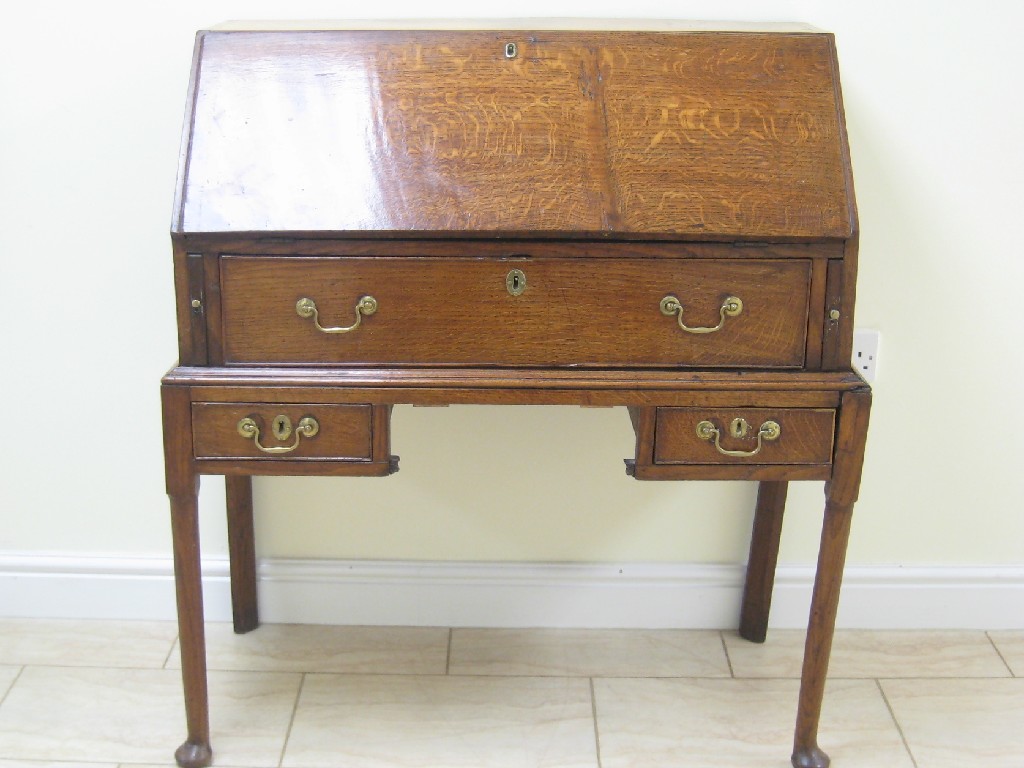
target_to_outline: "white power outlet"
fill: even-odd
[[[880,332],[868,329],[855,329],[853,339],[853,349],[852,364],[854,369],[868,382],[874,382],[877,376],[880,341]]]

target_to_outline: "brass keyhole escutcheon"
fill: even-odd
[[[279,441],[284,441],[288,439],[292,433],[292,423],[286,415],[282,414],[275,417],[272,423],[271,430],[275,438]]]
[[[506,287],[510,295],[515,296],[521,295],[526,290],[526,275],[522,270],[516,269],[512,269],[506,277]]]
[[[730,424],[729,431],[731,436],[735,438],[745,438],[750,428],[749,422],[742,418],[734,418]]]
[[[508,59],[513,59],[517,57],[518,50],[517,49],[517,44],[514,42],[507,42],[504,49],[505,57]]]

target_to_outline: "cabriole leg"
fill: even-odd
[[[852,518],[853,507],[858,495],[870,408],[870,390],[845,392],[840,406],[833,463],[832,479],[826,486],[826,503],[806,640],[792,759],[793,768],[828,768],[830,759],[817,743],[818,729]]]
[[[189,389],[182,387],[164,385],[161,390],[163,408],[166,481],[170,504],[180,650],[187,726],[187,740],[175,751],[175,757],[181,768],[202,768],[212,763],[210,742],[203,606],[198,518],[198,500],[199,478],[195,471],[192,449],[191,406]]]
[[[178,764],[184,768],[199,768],[210,765],[212,758],[210,743],[201,572],[198,533],[197,494],[171,496],[171,506],[180,648],[188,737],[174,754]]]
[[[804,656],[792,761],[793,768],[828,768],[829,757],[817,746],[817,733],[832,642],[852,513],[852,505],[839,505],[830,500],[826,507]]]

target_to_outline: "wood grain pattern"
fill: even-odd
[[[225,363],[236,364],[598,366],[798,367],[803,364],[810,274],[809,261],[603,260],[599,263],[577,260],[517,259],[291,259],[264,257],[225,257],[221,260]],[[347,326],[355,322],[354,307],[362,295],[374,295],[380,307],[353,332],[334,335],[319,332],[310,320],[296,315],[295,304],[303,296],[315,300],[323,325]],[[743,299],[743,314],[729,318],[716,334],[683,333],[675,317],[660,313],[660,300],[671,293],[684,305],[684,322],[700,327],[718,324],[721,304],[731,294]],[[521,296],[510,296],[504,280],[513,267],[526,273],[526,290]]]
[[[251,478],[241,475],[226,475],[225,487],[233,628],[239,634],[250,632],[259,626],[254,520]]]
[[[763,643],[766,638],[788,488],[788,482],[761,481],[759,486],[744,586],[739,628],[739,635],[750,642]]]
[[[823,523],[804,654],[793,751],[791,762],[794,768],[828,768],[831,760],[818,744],[817,737],[826,678],[832,643],[852,518],[852,505],[842,505],[827,497]]]
[[[236,628],[257,624],[250,475],[385,476],[398,468],[389,448],[393,404],[556,404],[628,407],[637,439],[626,470],[641,480],[761,480],[741,626],[744,637],[764,639],[788,480],[826,480],[826,508],[806,647],[792,761],[797,768],[824,768],[829,758],[817,745],[817,731],[852,510],[860,479],[871,394],[849,367],[857,262],[857,216],[834,40],[826,33],[777,29],[621,31],[536,31],[518,26],[515,30],[435,31],[204,32],[197,35],[172,225],[181,363],[162,380],[167,488],[170,495],[188,737],[175,756],[182,767],[197,768],[210,762],[197,507],[198,475],[226,474]],[[322,431],[288,454],[268,455],[236,433],[239,418],[257,417],[265,445],[278,445],[268,425],[277,414],[317,417]],[[716,422],[725,448],[750,451],[755,439],[728,437],[727,424],[740,416],[756,430],[767,418],[779,422],[782,434],[753,457],[727,457],[695,434],[698,420]],[[687,325],[714,326],[724,297],[741,296],[745,310],[711,335],[688,335],[658,307],[668,293],[681,299]],[[316,300],[324,325],[349,325],[362,295],[374,295],[380,308],[352,334],[324,335],[294,309],[302,296]],[[505,290],[505,276],[514,266],[527,274],[527,291],[515,298]]]
[[[196,460],[197,472],[210,475],[227,474],[257,476],[326,476],[349,477],[385,477],[398,471],[399,457],[395,456],[378,461],[342,459],[338,460],[326,459],[320,460],[277,458],[271,460],[223,459]]]
[[[867,387],[844,393],[836,427],[835,451],[832,480],[826,484],[826,503],[806,637],[792,759],[795,768],[828,768],[830,758],[818,745],[817,736],[852,519],[853,505],[858,496],[871,406],[871,391]]]
[[[286,404],[274,403],[210,403],[196,402],[192,407],[194,453],[197,459],[248,459],[271,461],[281,458],[292,460],[370,460],[372,456],[371,435],[371,405]],[[285,447],[295,443],[295,434],[280,442],[271,432],[271,423],[278,414],[288,416],[294,428],[306,415],[315,418],[321,427],[315,436],[300,438],[295,450],[286,454],[267,454],[257,448],[253,439],[241,436],[237,430],[238,421],[251,416],[259,427],[259,440],[264,447]]]
[[[659,408],[656,422],[654,462],[660,464],[825,464],[831,460],[835,411],[825,409],[752,409]],[[749,451],[756,449],[756,432],[765,421],[771,420],[780,424],[781,432],[775,441],[764,441],[761,451],[754,457],[736,457],[723,455],[716,450],[714,442],[701,439],[696,434],[696,425],[703,420],[711,421],[721,432],[720,444],[724,450]],[[729,433],[729,424],[735,418],[743,418],[750,424],[751,432],[746,438],[734,438]]]
[[[845,237],[850,234],[849,206],[846,197],[843,158],[832,74],[830,36],[748,35],[741,40],[711,33],[682,36],[622,35],[601,49],[611,168],[624,230],[635,231]]]
[[[844,360],[841,356],[845,336],[849,336],[852,346],[852,309],[848,311],[846,305],[846,298],[844,290],[845,276],[844,260],[831,259],[827,261],[826,278],[825,313],[823,320],[821,369],[826,371],[850,369],[851,363],[849,355]],[[833,310],[839,312],[839,318],[834,319],[828,314]]]
[[[191,444],[192,433],[190,413],[191,392],[188,387],[163,384],[161,388],[166,486],[170,504],[177,614],[179,631],[179,648],[185,700],[187,738],[177,749],[175,755],[179,765],[189,768],[202,768],[212,761],[210,738],[208,693],[206,673],[205,638],[198,512],[199,473],[192,456]]]
[[[580,88],[593,58],[576,42],[553,46],[522,41],[520,55],[511,61],[504,57],[505,36],[494,32],[448,34],[357,32],[353,33],[235,34],[209,33],[205,36],[182,224],[188,231],[321,229],[355,231],[501,229],[598,231],[603,229],[601,191],[605,169],[594,149],[598,145],[593,105]]]
[[[200,34],[194,106],[175,229],[184,232],[319,231],[371,235],[396,233],[610,235],[632,237],[843,239],[851,234],[851,205],[829,34],[541,32],[326,31],[322,32],[209,32]],[[520,46],[517,58],[505,59],[504,45],[510,41]]]
[[[863,388],[864,381],[851,370],[836,372],[808,372],[611,369],[597,370],[557,369],[407,368],[388,367],[335,369],[262,367],[197,367],[181,366],[168,371],[161,381],[169,385],[202,387],[243,386],[262,388],[314,387],[335,390],[375,388],[390,389],[400,395],[422,389],[445,390],[455,395],[460,389],[497,390],[493,402],[502,402],[503,392],[554,391],[564,390],[582,396],[589,392],[616,391],[641,398],[648,391],[667,397],[671,392],[702,393],[747,393],[757,391],[798,395],[834,393]]]
[[[343,237],[336,233],[290,232],[281,233],[173,233],[172,241],[193,252],[216,254],[251,254],[289,256],[405,256],[450,258],[454,256],[510,258],[525,255],[536,257],[599,259],[603,258],[686,259],[841,259],[845,251],[844,241],[798,242],[763,241],[707,242],[692,240],[629,241],[600,238],[492,238],[484,237],[462,238],[450,233],[418,233],[414,238],[403,232],[387,238]]]
[[[627,473],[637,479],[645,481],[683,481],[687,480],[714,481],[794,481],[829,480],[833,469],[830,464],[815,465],[769,464],[733,465],[711,464],[706,465],[664,464],[643,464],[637,461],[627,460]]]
[[[382,405],[405,404],[414,406],[479,405],[568,405],[584,407],[608,407],[697,406],[711,408],[729,407],[834,408],[840,404],[840,393],[825,391],[772,391],[689,389],[587,389],[533,388],[401,387],[397,385],[370,387],[315,387],[262,389],[258,387],[211,386],[197,387],[193,391],[197,401],[212,402],[274,401],[281,403],[345,403]]]

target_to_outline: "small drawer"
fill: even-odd
[[[654,443],[654,463],[672,465],[746,464],[757,465],[826,465],[831,463],[835,416],[834,409],[780,408],[715,408],[663,407],[657,409]]]
[[[304,461],[371,461],[373,449],[372,405],[233,403],[199,403],[192,405],[193,446],[196,459],[243,459]]]

